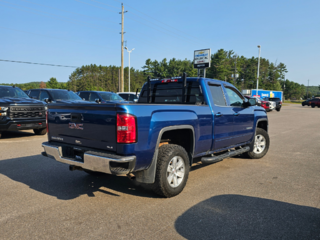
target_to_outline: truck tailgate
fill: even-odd
[[[69,104],[62,106],[58,105],[50,106],[48,110],[48,115],[49,141],[55,141],[72,144],[85,147],[111,151],[116,151],[116,108],[114,104],[110,105],[76,104]]]

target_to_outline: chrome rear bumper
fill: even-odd
[[[102,172],[110,174],[128,174],[134,169],[135,165],[136,157],[134,156],[122,156],[100,152],[92,151],[83,151],[83,157],[81,156],[80,162],[79,159],[71,158],[63,156],[63,149],[64,145],[59,146],[58,144],[53,144],[45,141],[42,145],[47,156],[56,160],[56,161],[64,163],[69,165],[81,167],[81,168],[93,171]],[[73,147],[76,149],[78,147]]]

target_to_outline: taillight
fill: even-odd
[[[164,79],[160,82],[163,83],[176,82],[178,82],[178,79]]]
[[[135,143],[136,141],[136,119],[133,115],[121,113],[118,113],[117,116],[117,143]]]
[[[48,121],[48,111],[46,111],[46,124],[47,134],[49,134]]]
[[[282,104],[282,101],[280,101],[280,104]]]

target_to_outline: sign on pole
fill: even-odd
[[[203,49],[201,50],[195,50],[194,53],[194,68],[207,68],[211,66],[211,49]]]

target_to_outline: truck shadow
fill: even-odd
[[[115,176],[106,174],[98,177],[92,176],[82,171],[69,171],[68,165],[57,162],[55,160],[38,155],[4,160],[0,160],[0,173],[15,181],[20,182],[28,186],[32,189],[55,197],[59,199],[66,200],[74,199],[81,195],[87,195],[91,197],[95,197],[95,192],[101,192],[114,197],[121,197],[122,193],[136,196],[152,198],[158,197],[154,194],[144,190],[134,185],[132,181],[125,176]]]
[[[29,131],[31,132],[23,131],[6,131],[2,132],[2,134],[1,139],[6,139],[23,138],[28,138],[36,136],[33,132]]]
[[[320,239],[320,209],[309,207],[296,205],[283,202],[260,198],[237,195],[219,195],[206,200],[194,206],[178,217],[175,223],[175,228],[180,235],[187,239],[291,239]]]

